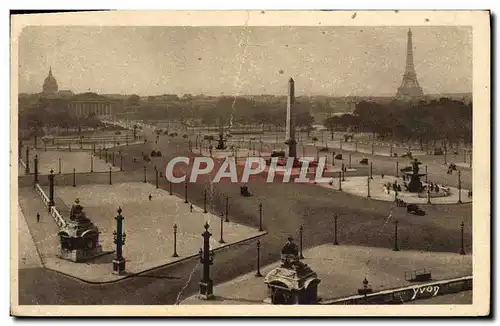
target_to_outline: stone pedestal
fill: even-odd
[[[211,300],[215,298],[214,294],[213,293],[213,281],[211,280],[207,280],[209,281],[201,281],[199,282],[200,290],[198,297],[203,300]]]
[[[126,266],[125,259],[123,259],[123,258],[119,260],[115,259],[112,261],[113,267],[113,274],[120,275],[126,274],[125,273],[125,264]]]
[[[317,292],[319,283],[321,282],[316,273],[307,265],[297,260],[288,261],[285,257],[284,262],[281,266],[274,269],[267,274],[264,281],[268,287],[268,297],[264,301],[265,303],[286,305],[303,304],[316,304],[318,300]]]
[[[103,254],[102,247],[99,243],[99,229],[86,217],[82,207],[76,200],[76,205],[72,206],[69,220],[59,233],[61,247],[60,254],[60,258],[76,262],[83,262],[101,255]]]

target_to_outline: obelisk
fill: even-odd
[[[295,101],[294,86],[294,82],[293,78],[290,78],[288,84],[287,108],[286,119],[286,139],[288,146],[288,157],[296,157],[296,151],[295,128]]]

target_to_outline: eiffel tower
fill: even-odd
[[[424,96],[422,89],[419,85],[417,78],[414,65],[413,55],[412,34],[411,29],[409,29],[408,34],[407,49],[406,66],[401,85],[398,87],[397,92],[396,98],[400,100],[407,101],[418,100]]]

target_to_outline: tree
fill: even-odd
[[[309,138],[312,128],[312,124],[314,123],[314,119],[310,113],[308,112],[298,112],[295,116],[295,125],[298,127],[305,127],[307,130],[307,135]]]
[[[140,97],[138,95],[134,94],[127,99],[127,104],[131,106],[139,105],[140,101]]]

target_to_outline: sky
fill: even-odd
[[[297,96],[321,95],[334,96],[392,96],[401,82],[406,60],[407,27],[341,27],[337,26],[323,27],[167,27],[31,26],[24,28],[19,39],[19,93],[40,93],[50,66],[61,90],[71,90],[76,93],[91,91],[102,94],[137,94],[142,96],[163,94],[248,95],[268,94],[286,95],[288,78],[294,78]],[[472,35],[469,27],[425,26],[412,28],[415,67],[420,85],[427,94],[472,92]]]

